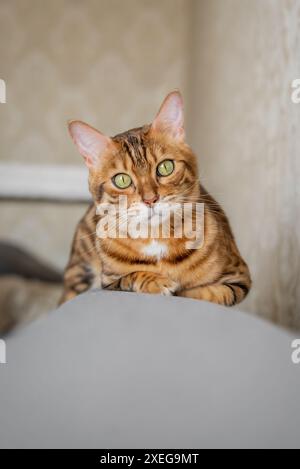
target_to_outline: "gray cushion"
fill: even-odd
[[[90,292],[65,305],[55,312],[20,331],[7,341],[7,365],[0,365],[0,447],[127,448],[291,447],[299,447],[300,417],[300,367],[291,363],[291,335],[261,320],[238,311],[203,302],[172,297],[165,297],[116,292]]]

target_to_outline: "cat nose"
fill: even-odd
[[[158,201],[159,197],[158,195],[153,195],[155,196],[149,197],[150,196],[143,197],[143,201],[147,206],[151,206],[155,204]]]

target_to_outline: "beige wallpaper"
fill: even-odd
[[[197,20],[196,39],[197,46],[193,51],[193,88],[194,96],[192,114],[192,141],[199,154],[202,178],[208,187],[223,204],[229,215],[242,252],[249,262],[254,282],[253,291],[242,307],[286,325],[300,325],[300,195],[299,191],[300,171],[300,106],[291,103],[291,82],[300,76],[300,2],[296,0],[211,0],[206,2],[194,2],[194,16]]]
[[[175,88],[186,90],[186,71],[188,35],[188,0],[0,0],[0,78],[5,79],[7,86],[7,104],[0,106],[0,160],[27,163],[58,163],[83,164],[66,131],[66,121],[72,117],[85,120],[108,134],[113,134],[151,121],[166,93]],[[25,203],[0,203],[0,237],[13,239],[61,267],[65,265],[75,226],[84,211],[84,206]]]
[[[152,118],[154,109],[158,107],[163,95],[171,89],[178,87],[186,90],[185,67],[187,43],[187,9],[189,1],[179,0],[0,0],[0,39],[1,77],[7,83],[7,105],[0,107],[1,129],[1,159],[25,162],[74,162],[76,157],[66,132],[66,121],[71,118],[79,118],[87,121],[109,134],[114,134],[131,127],[148,122]]]
[[[290,326],[300,326],[300,227],[298,217],[300,207],[299,182],[300,171],[299,154],[300,105],[291,104],[291,80],[300,77],[300,0],[85,0],[0,0],[0,77],[7,81],[7,105],[0,105],[0,160],[45,163],[82,163],[67,136],[65,121],[70,118],[81,118],[110,134],[149,121],[166,92],[175,87],[181,88],[186,98],[188,135],[199,156],[202,181],[228,212],[241,250],[250,265],[254,282],[253,292],[243,305],[244,309]],[[74,227],[85,207],[78,206],[26,203],[0,203],[1,218],[0,236],[13,238],[60,266],[65,264]]]

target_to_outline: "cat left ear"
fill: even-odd
[[[86,164],[90,169],[96,168],[99,164],[100,159],[102,155],[109,146],[113,144],[111,139],[87,124],[83,122],[79,121],[70,121],[68,124],[69,131],[72,138],[78,149],[80,154],[84,157]]]
[[[158,132],[165,134],[177,141],[184,141],[185,137],[184,124],[183,99],[179,91],[175,91],[167,95],[156,117],[151,126],[152,130]]]

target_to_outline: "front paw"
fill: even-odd
[[[151,277],[141,282],[137,287],[136,291],[138,292],[154,294],[160,294],[166,296],[170,296],[174,294],[178,288],[178,284],[172,280],[167,277],[161,276],[154,276],[156,277]]]

